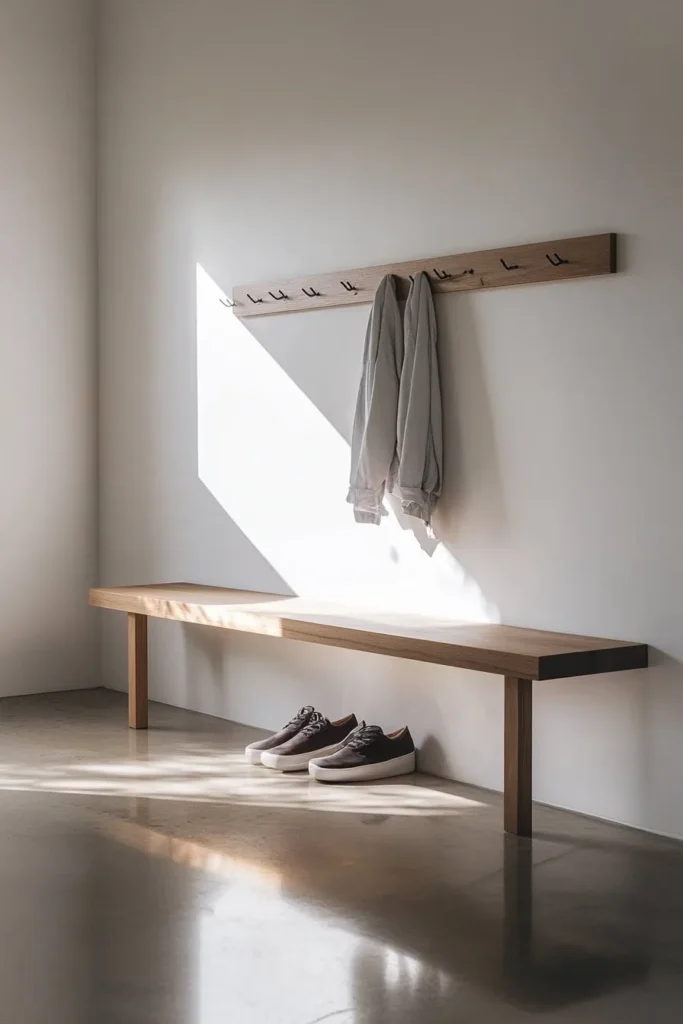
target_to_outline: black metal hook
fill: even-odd
[[[345,290],[349,292],[356,292],[358,291],[357,287],[352,284],[351,282],[342,280],[341,283]]]
[[[261,303],[264,301],[263,298],[258,298],[256,299],[251,296],[251,294],[247,293],[247,297],[249,298],[252,303]]]
[[[448,272],[435,269],[433,271],[439,280],[450,280],[474,274],[473,268],[467,268],[456,274],[452,274]]]
[[[568,264],[570,261],[561,257],[557,252],[553,252],[554,259],[549,254],[545,254],[547,259],[551,264],[552,266],[557,267],[564,264]]]
[[[290,298],[282,291],[284,290],[280,289],[280,294],[278,295],[274,294],[271,290],[269,293],[274,300],[278,301]]]
[[[220,300],[221,304],[222,304],[228,308],[233,308],[236,304],[236,302],[230,300],[225,297],[221,297]]]
[[[310,292],[307,288],[303,287],[302,288],[303,293],[308,297],[320,297],[321,293],[317,291],[312,286]]]
[[[519,269],[519,266],[515,264],[513,265],[508,265],[505,260],[506,259],[501,258],[500,261],[501,263],[507,271],[516,270],[514,269]]]

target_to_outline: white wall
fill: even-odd
[[[537,799],[683,837],[683,756],[681,474],[683,343],[680,69],[683,56],[683,7],[672,0],[516,0],[459,0],[229,3],[219,0],[104,0],[102,77],[101,426],[102,581],[113,584],[178,579],[267,590],[333,593],[457,614],[650,642],[654,649],[650,671],[537,685],[535,746]],[[238,322],[217,301],[237,283],[606,230],[621,233],[621,271],[617,277],[439,299],[449,475],[437,530],[441,543],[431,559],[413,532],[391,523],[378,531],[351,526],[345,498],[347,448],[367,307]],[[501,680],[348,652],[156,623],[152,633],[152,697],[264,726],[276,726],[305,700],[332,714],[350,709],[390,727],[408,720],[424,749],[424,767],[487,786],[501,787]],[[124,623],[105,624],[105,682],[125,687]]]
[[[73,688],[97,684],[97,634],[87,606],[87,588],[95,574],[96,482],[94,199],[94,26],[91,0],[0,0],[0,467],[0,695]]]

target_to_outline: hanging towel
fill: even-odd
[[[374,300],[366,333],[361,379],[352,434],[350,489],[346,500],[354,505],[354,515],[357,522],[379,525],[382,516],[387,514],[382,505],[385,490],[392,490],[397,467],[397,422],[399,391],[403,361],[403,327],[397,296],[395,278],[388,274],[380,283]]]
[[[422,519],[431,531],[431,522],[434,506],[441,492],[442,480],[442,407],[437,352],[437,332],[436,319],[429,277],[424,271],[415,275],[406,304],[404,326],[405,351],[400,382],[397,427],[398,467],[393,492],[401,501],[402,510],[406,515]]]

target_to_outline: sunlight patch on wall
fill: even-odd
[[[442,543],[429,557],[411,531],[402,529],[392,513],[379,528],[357,525],[345,500],[349,474],[349,445],[302,390],[254,338],[244,324],[220,301],[225,295],[208,273],[197,265],[197,293],[198,466],[201,480],[244,534],[299,596],[474,621],[495,621],[498,614]]]

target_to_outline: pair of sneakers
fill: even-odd
[[[386,735],[379,726],[358,722],[354,714],[333,723],[311,706],[304,706],[280,731],[265,739],[246,746],[245,755],[250,764],[260,764],[278,771],[308,771],[316,780],[333,782],[370,780],[407,774],[415,770],[416,760],[414,743],[407,726]]]

